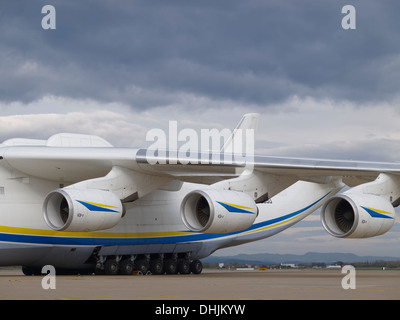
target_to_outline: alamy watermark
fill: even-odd
[[[42,29],[47,30],[56,30],[56,8],[52,5],[46,5],[42,7],[41,13],[45,15],[42,19],[41,24]],[[352,5],[346,5],[342,7],[341,13],[346,15],[341,19],[341,25],[344,30],[352,29],[352,30],[356,29],[356,8]]]
[[[146,152],[146,158],[148,163],[153,165],[158,164],[181,164],[185,165],[194,164],[229,164],[241,165],[248,169],[252,169],[254,162],[254,129],[235,129],[233,132],[228,129],[201,129],[200,134],[193,129],[186,128],[179,130],[177,121],[169,121],[168,132],[159,128],[155,128],[148,131],[146,137],[146,141],[151,143]]]
[[[342,14],[344,14],[346,15],[342,18],[341,25],[344,30],[355,30],[356,28],[356,10],[354,6],[352,5],[346,5],[342,7]]]
[[[43,5],[41,12],[46,15],[42,18],[41,25],[43,30],[52,30],[56,29],[56,10],[54,6],[52,5],[45,5],[44,7]]]
[[[347,290],[350,289],[356,289],[356,271],[354,266],[350,265],[345,265],[344,267],[343,265],[341,272],[342,274],[346,274],[343,278],[341,284],[343,289]]]
[[[46,274],[48,275],[44,276],[41,282],[42,288],[45,290],[52,289],[56,289],[56,270],[54,266],[50,265],[45,265],[42,269],[42,274]]]

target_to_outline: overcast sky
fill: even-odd
[[[100,135],[116,146],[141,146],[149,129],[166,128],[169,120],[178,120],[178,128],[233,128],[244,113],[257,112],[261,114],[256,146],[257,154],[386,161],[397,161],[400,157],[399,105],[400,63],[400,25],[398,0],[328,1],[305,0],[269,1],[265,0],[127,1],[96,0],[76,1],[37,1],[20,0],[0,2],[0,138],[25,137],[44,139],[58,132],[74,132]],[[335,240],[322,231],[317,214],[297,226],[274,238],[229,250],[280,253],[303,253],[309,251],[342,251],[366,254],[388,254],[400,256],[398,224],[386,235],[378,239],[358,241]],[[41,26],[43,5],[52,4],[56,10],[56,30],[44,30]],[[352,3],[356,10],[356,30],[342,29],[342,6]]]

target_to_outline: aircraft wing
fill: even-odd
[[[369,178],[370,177],[375,177],[380,173],[387,173],[400,174],[400,163],[376,162],[342,160],[313,159],[309,158],[292,158],[278,157],[256,156],[255,158],[254,167],[258,170],[265,172],[273,173],[281,175],[294,175],[299,177],[332,176],[337,176],[348,177],[352,176]]]
[[[120,148],[106,147],[95,148],[91,147],[57,147],[35,146],[13,146],[0,149],[0,161],[5,161],[8,165],[21,172],[35,177],[58,181],[75,182],[102,176],[106,174],[115,166],[121,167],[145,174],[160,176],[183,180],[198,181],[208,178],[223,179],[239,176],[247,167],[259,172],[283,176],[292,176],[300,178],[332,176],[353,177],[363,177],[368,180],[375,177],[380,173],[387,173],[400,174],[400,163],[328,160],[320,159],[294,158],[263,156],[255,156],[250,159],[242,159],[238,161],[225,161],[222,153],[197,154],[191,158],[175,156],[169,156],[168,151],[164,157],[158,157],[156,164],[149,154],[147,149]]]
[[[95,136],[70,134],[63,133],[55,135],[46,140],[13,139],[5,141],[0,146],[0,161],[13,168],[14,178],[22,178],[26,175],[59,182],[66,185],[74,184],[89,180],[91,181],[90,187],[95,188],[101,185],[106,190],[109,183],[119,190],[130,190],[129,199],[134,199],[137,191],[140,197],[140,190],[144,190],[143,195],[173,180],[209,184],[238,177],[245,171],[256,173],[258,181],[272,176],[276,180],[283,176],[285,181],[276,191],[282,190],[289,182],[300,180],[323,182],[331,177],[341,177],[346,184],[353,186],[373,180],[381,173],[400,174],[400,163],[393,163],[331,160],[261,156],[244,156],[233,152],[242,148],[243,139],[242,132],[256,129],[259,115],[251,113],[244,116],[220,151],[181,153],[180,150],[164,150],[125,148],[116,148],[103,139]]]
[[[319,182],[323,182],[324,178],[333,177],[341,177],[347,185],[352,186],[375,180],[380,173],[390,173],[400,175],[400,163],[335,160],[304,158],[296,158],[265,156],[257,155],[247,161],[229,162],[223,162],[223,156],[217,155],[215,158],[221,157],[221,162],[217,163],[201,164],[200,159],[205,157],[199,157],[193,161],[196,164],[180,164],[180,159],[174,160],[174,164],[161,164],[149,165],[149,159],[145,158],[146,150],[140,149],[138,151],[136,160],[139,166],[149,171],[161,172],[182,180],[198,182],[202,179],[215,177],[216,178],[225,179],[240,175],[246,169],[251,171],[285,177],[289,177],[295,180],[302,180]],[[210,154],[209,159],[214,158]]]

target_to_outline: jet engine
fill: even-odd
[[[324,227],[327,232],[336,237],[343,238],[364,238],[377,236],[385,233],[393,226],[395,219],[395,213],[394,208],[390,202],[386,199],[377,195],[349,192],[335,196],[327,201],[321,211],[321,220]]]
[[[84,231],[84,232],[108,229],[116,225],[122,217],[124,208],[119,198],[111,192],[102,190],[92,189],[82,189],[65,188],[55,190],[49,193],[44,201],[43,208],[44,219],[50,228],[57,231],[68,231],[75,232]]]
[[[211,233],[223,233],[234,232],[246,229],[253,224],[258,214],[258,208],[254,200],[248,195],[242,192],[223,190],[205,189],[207,190],[196,190],[188,193],[181,203],[181,217],[186,227],[192,231],[196,232]]]

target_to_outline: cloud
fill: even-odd
[[[260,122],[264,125],[259,129],[263,132],[260,136],[256,145],[258,153],[273,155],[300,157],[342,159],[347,160],[392,161],[397,162],[400,156],[398,145],[400,144],[400,136],[397,124],[399,113],[398,105],[400,101],[396,99],[390,102],[371,103],[356,103],[348,101],[337,101],[329,99],[318,99],[311,97],[302,98],[294,96],[279,104],[275,104],[271,109],[277,111],[264,114]]]
[[[146,122],[146,116],[137,115],[130,113],[126,106],[115,103],[105,104],[99,104],[98,102],[87,100],[83,101],[56,97],[47,96],[42,99],[28,104],[14,103],[4,104],[0,104],[0,108],[6,115],[0,117],[0,135],[3,140],[16,137],[27,138],[46,139],[54,134],[62,132],[67,132],[98,135],[108,140],[115,146],[140,146],[144,141],[147,129],[145,126],[141,125],[139,119]],[[12,114],[21,110],[25,110],[25,114]]]
[[[139,110],[171,104],[182,93],[198,96],[206,96],[214,100],[232,100],[256,105],[265,108],[294,96],[324,98],[365,102],[391,99],[399,94],[395,84],[398,77],[398,20],[394,17],[390,8],[396,2],[390,1],[383,3],[368,1],[356,5],[359,28],[352,33],[341,29],[341,3],[331,2],[318,4],[309,0],[283,2],[275,1],[222,1],[218,3],[207,1],[188,3],[180,1],[141,1],[123,2],[94,1],[61,3],[54,4],[57,11],[57,30],[47,31],[41,29],[41,2],[27,2],[22,11],[13,1],[2,4],[3,18],[1,24],[0,44],[2,76],[0,80],[0,94],[3,101],[23,101],[27,103],[49,94],[77,99],[96,99],[103,102],[121,102]],[[132,98],[132,88],[142,88],[146,91],[162,92],[171,98],[164,102],[146,95],[137,101]]]
[[[232,130],[241,118],[244,113],[256,111],[260,112],[260,124],[256,136],[256,154],[299,157],[324,158],[351,160],[397,161],[400,156],[400,136],[397,126],[397,120],[399,113],[396,100],[391,103],[381,103],[373,106],[366,104],[362,105],[346,101],[339,103],[329,99],[317,99],[310,97],[300,98],[296,96],[272,105],[269,112],[264,112],[257,106],[233,100],[215,100],[210,97],[191,94],[185,92],[177,93],[169,93],[132,86],[130,94],[133,100],[138,101],[146,100],[159,101],[161,105],[148,109],[133,109],[130,105],[119,102],[101,102],[95,99],[78,99],[48,95],[29,103],[18,102],[0,103],[0,119],[4,124],[0,129],[0,134],[3,140],[17,136],[22,137],[28,136],[46,138],[50,135],[61,131],[99,135],[118,146],[142,146],[148,130],[159,127],[167,132],[169,120],[177,121],[179,131],[188,127],[197,130],[211,128]],[[35,68],[29,64],[26,68]]]

